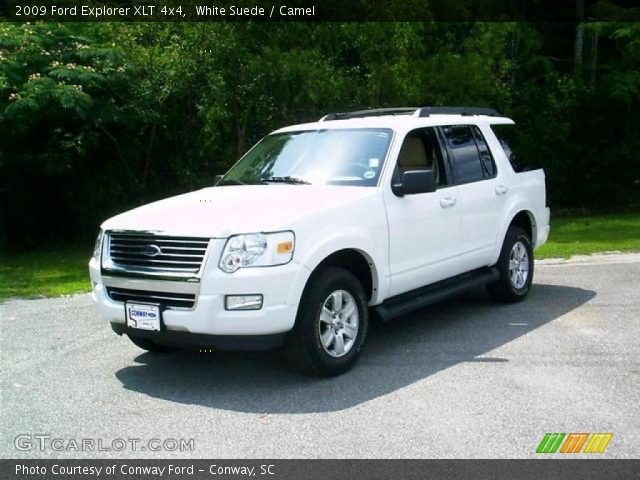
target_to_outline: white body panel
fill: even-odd
[[[123,304],[110,299],[105,290],[107,286],[153,291],[186,291],[198,294],[195,308],[188,310],[165,310],[164,321],[167,329],[213,335],[257,335],[286,332],[293,327],[298,305],[307,280],[316,267],[332,253],[346,249],[356,250],[363,255],[371,267],[373,289],[369,304],[376,305],[393,296],[496,262],[507,228],[516,214],[526,211],[533,223],[533,242],[536,247],[546,242],[549,231],[549,210],[546,206],[544,176],[541,170],[515,174],[489,125],[493,123],[513,123],[507,119],[478,116],[470,117],[435,115],[424,118],[409,116],[387,116],[314,123],[284,128],[280,131],[341,128],[377,127],[391,128],[394,134],[378,185],[373,187],[357,187],[314,185],[284,185],[230,186],[208,188],[149,204],[111,218],[102,224],[103,231],[132,231],[184,237],[212,238],[197,284],[148,278],[111,277],[101,270],[98,260],[89,262],[94,297],[101,315],[112,323],[125,323]],[[391,178],[402,140],[414,128],[453,124],[473,124],[480,128],[494,156],[498,174],[493,179],[442,188],[430,193],[398,197],[391,191]],[[295,233],[295,249],[292,261],[281,266],[241,269],[231,274],[223,272],[218,265],[226,241],[232,234],[290,231]],[[224,307],[224,295],[260,294],[264,296],[263,308],[253,311],[227,311]]]
[[[415,288],[435,282],[459,273],[456,260],[460,253],[461,237],[461,220],[460,209],[453,205],[444,209],[440,203],[458,201],[458,187],[452,186],[435,192],[397,197],[389,190],[384,194],[389,227],[390,247],[389,275],[390,281],[389,296],[397,295]]]

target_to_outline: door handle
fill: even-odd
[[[440,200],[440,204],[442,208],[447,208],[451,207],[455,205],[457,200],[455,198],[451,197],[445,197]]]
[[[495,191],[496,195],[503,195],[507,193],[508,191],[508,187],[500,185],[495,188]]]

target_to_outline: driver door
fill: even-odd
[[[390,296],[397,295],[461,273],[456,257],[459,253],[459,246],[461,238],[461,215],[458,203],[458,187],[453,184],[450,166],[438,131],[434,128],[422,128],[411,131],[405,136],[399,152],[393,175],[392,182],[398,182],[405,171],[434,169],[437,187],[435,192],[398,196],[394,194],[390,188],[385,188],[385,204],[388,221],[390,245]]]

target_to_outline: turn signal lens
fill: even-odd
[[[291,253],[293,250],[293,243],[292,241],[288,241],[286,242],[282,242],[277,245],[277,253],[280,254],[284,254]]]

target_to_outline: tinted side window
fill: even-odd
[[[456,166],[457,174],[457,183],[467,183],[482,180],[486,178],[484,168],[480,158],[479,152],[470,127],[466,125],[461,125],[457,126],[447,126],[442,129],[454,158],[453,159]]]
[[[515,172],[527,171],[530,168],[524,167],[522,159],[515,153],[520,151],[518,150],[515,126],[512,124],[498,124],[496,125],[490,125],[492,130],[501,144],[502,148],[512,167]]]
[[[496,165],[490,150],[483,135],[476,125],[471,126],[477,146],[481,161],[485,178],[493,178],[496,174]]]

